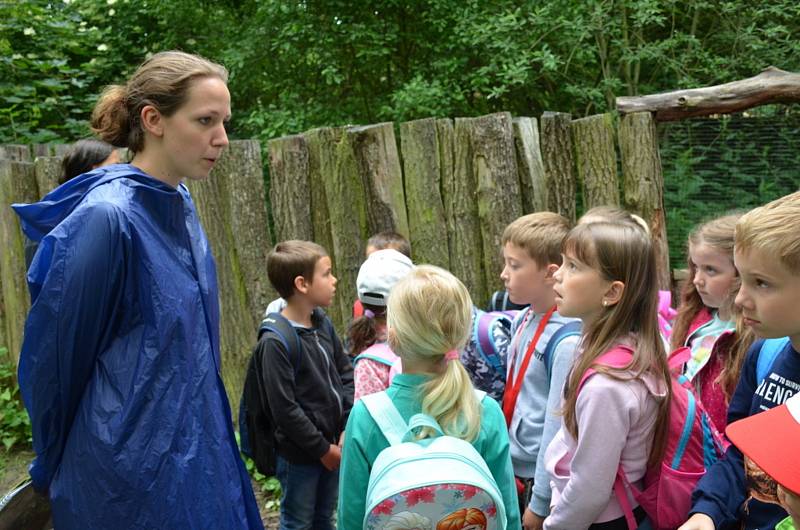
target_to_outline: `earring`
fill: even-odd
[[[607,300],[603,300],[602,304],[605,308],[606,306],[607,308],[608,302]]]

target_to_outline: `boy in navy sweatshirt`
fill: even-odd
[[[741,278],[741,287],[735,302],[742,308],[745,321],[758,336],[765,338],[785,337],[789,339],[759,379],[757,368],[763,341],[756,341],[746,356],[738,385],[729,405],[728,424],[781,405],[791,396],[800,392],[800,292],[800,233],[796,230],[800,223],[800,191],[750,211],[740,219],[736,227],[734,261]],[[742,453],[731,445],[723,459],[712,466],[695,489],[690,518],[679,530],[718,530],[740,528],[743,521],[745,530],[772,529],[788,515],[779,505],[763,503],[748,497]]]

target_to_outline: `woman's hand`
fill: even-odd
[[[695,513],[677,530],[715,530],[715,525],[712,519],[708,515],[700,513]]]

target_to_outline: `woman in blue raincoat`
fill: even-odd
[[[27,275],[32,298],[19,365],[19,384],[32,421],[35,459],[29,470],[36,489],[50,496],[55,528],[107,529],[112,528],[250,529],[263,528],[248,476],[240,459],[220,370],[217,282],[213,257],[183,179],[204,180],[228,143],[224,125],[231,115],[226,69],[200,57],[179,52],[163,52],[144,62],[125,85],[108,87],[95,107],[91,122],[96,135],[113,145],[128,148],[134,155],[131,163],[106,166],[82,175],[57,188],[36,204],[14,206],[27,236],[40,244]]]

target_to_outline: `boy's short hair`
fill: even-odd
[[[539,266],[544,267],[550,264],[561,264],[562,260],[561,254],[563,242],[570,230],[570,221],[563,216],[552,212],[537,212],[519,217],[505,228],[502,238],[502,246],[510,243],[526,251],[530,257],[536,261]]]
[[[740,252],[745,252],[756,249],[764,251],[778,258],[782,264],[794,273],[800,273],[800,234],[797,229],[800,224],[800,192],[796,192],[775,200],[763,206],[755,208],[742,216],[736,224],[735,233],[735,251]]]
[[[385,231],[374,235],[367,240],[367,247],[374,247],[375,250],[393,249],[410,258],[411,258],[411,251],[410,242],[402,235],[393,231]]]
[[[281,297],[287,300],[295,293],[294,279],[300,275],[308,281],[312,281],[317,262],[323,257],[328,256],[327,251],[321,246],[313,242],[300,240],[288,240],[279,243],[271,250],[267,258],[267,272],[269,281]]]

